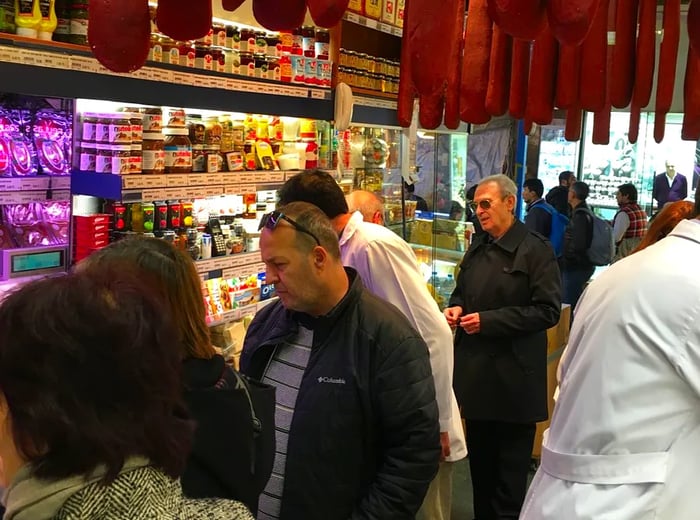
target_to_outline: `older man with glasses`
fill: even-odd
[[[268,283],[274,283],[280,301],[262,309],[248,328],[241,360],[241,371],[277,387],[276,427],[277,445],[273,473],[259,501],[258,519],[346,520],[350,518],[413,519],[439,466],[440,450],[438,411],[427,345],[399,310],[365,290],[356,270],[343,267],[337,235],[329,220],[318,207],[301,201],[282,206],[262,218],[260,246]]]
[[[544,237],[531,231],[515,218],[516,186],[505,174],[484,178],[479,184],[474,199],[475,211],[485,233],[475,239],[462,261],[456,287],[444,312],[449,324],[456,329],[454,363],[454,387],[465,421],[476,518],[480,520],[517,519],[525,496],[536,422],[547,419],[546,330],[559,321],[561,287],[559,270],[553,249]]]

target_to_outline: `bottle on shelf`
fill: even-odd
[[[456,286],[456,282],[452,274],[448,274],[446,278],[442,283],[440,289],[440,293],[443,297],[444,301],[443,305],[446,307],[448,306],[449,300]]]

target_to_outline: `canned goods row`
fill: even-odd
[[[385,93],[398,94],[398,89],[399,83],[398,78],[386,76],[381,74],[370,73],[347,67],[338,67],[338,81],[345,83],[351,86]]]
[[[344,67],[348,67],[365,72],[383,75],[393,77],[399,77],[400,67],[400,63],[391,60],[349,50],[340,48],[339,66]]]

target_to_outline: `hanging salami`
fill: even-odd
[[[654,138],[657,143],[662,142],[665,132],[666,116],[670,109],[672,103],[680,35],[680,0],[665,0],[663,15],[663,37],[660,48],[657,76],[654,133]]]
[[[487,11],[487,0],[470,0],[465,36],[463,64],[461,81],[460,114],[463,121],[474,124],[483,124],[488,122],[491,117],[485,107],[486,98],[488,87],[488,79],[493,23]]]
[[[492,20],[506,33],[516,38],[528,40],[535,40],[544,28],[546,19],[545,0],[488,0],[488,13]]]
[[[93,53],[97,60],[109,70],[122,73],[135,71],[145,64],[150,49],[150,21],[149,8],[147,0],[121,0],[117,2],[110,0],[93,0],[90,4],[88,30],[88,39]],[[124,38],[123,27],[129,27],[129,36]],[[116,19],[120,20],[120,24],[115,23]]]
[[[490,60],[488,86],[485,104],[486,110],[493,116],[500,116],[505,114],[508,109],[510,85],[510,78],[512,54],[512,38],[495,24],[494,24]]]
[[[265,28],[272,31],[290,30],[299,27],[303,24],[306,12],[306,4],[305,0],[253,0],[253,13],[256,20]]]
[[[656,16],[656,0],[640,0],[639,7],[639,25],[636,46],[636,56],[634,82],[634,86],[630,111],[630,124],[628,138],[631,143],[637,143],[641,113],[641,109],[647,106],[651,98],[654,78],[655,58]]]
[[[211,29],[212,21],[212,9],[211,0],[159,0],[156,13],[156,23],[160,31],[177,41],[185,41],[194,40],[206,36]],[[92,9],[92,3],[89,8]]]
[[[339,23],[349,4],[349,0],[305,0],[312,18],[317,26],[328,28],[332,27]]]
[[[601,0],[548,0],[547,5],[547,14],[549,25],[552,31],[557,40],[566,45],[579,45],[585,40],[592,26],[594,18]]]

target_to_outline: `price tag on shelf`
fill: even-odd
[[[162,187],[167,186],[167,179],[168,175],[144,175],[143,177],[145,180],[147,187]]]
[[[206,196],[216,196],[223,195],[224,193],[224,187],[222,186],[208,186],[204,188],[204,189]]]
[[[197,173],[199,174],[192,174],[188,175],[188,186],[203,186],[207,184],[207,179],[205,174]]]
[[[172,187],[187,186],[189,179],[189,174],[171,174],[166,176],[167,180],[167,186]]]
[[[326,93],[322,91],[314,89],[310,91],[310,95],[309,97],[313,99],[325,99],[326,97]]]
[[[162,69],[152,68],[150,70],[150,75],[152,80],[160,82],[169,83],[173,82],[173,77],[174,73],[171,71]]]
[[[284,182],[284,172],[272,172],[270,173],[269,174],[269,182]]]
[[[365,18],[365,25],[369,28],[377,30],[378,28],[379,22],[373,19],[367,18]]]
[[[37,190],[45,190],[49,189],[50,178],[46,177],[27,177],[25,178],[0,178],[0,191],[14,191]]]
[[[206,192],[206,188],[200,187],[196,188],[190,188],[190,197],[193,198],[206,198],[207,196]]]
[[[122,187],[125,189],[129,189],[144,188],[149,187],[148,176],[140,175],[127,175],[122,177]]]
[[[381,32],[388,34],[392,34],[392,26],[386,23],[379,23],[378,25]]]
[[[194,82],[195,76],[194,74],[179,72],[172,72],[172,82],[179,84],[192,85]]]
[[[20,57],[20,61],[22,64],[36,66],[43,66],[43,61],[44,54],[36,51],[25,49],[20,49],[19,52]]]
[[[402,28],[398,27],[393,27],[392,29],[392,33],[393,35],[398,37],[402,37],[403,33],[403,32]]]
[[[210,87],[213,88],[222,89],[226,89],[227,82],[226,78],[215,77],[211,77],[213,78],[210,78]]]
[[[20,60],[17,56],[17,49],[10,48],[5,46],[0,46],[0,61],[7,62],[17,62]]]
[[[51,177],[50,181],[51,189],[55,190],[59,190],[70,189],[71,181],[70,176],[58,176],[56,177]]]
[[[71,66],[72,70],[84,72],[96,73],[98,69],[98,62],[91,58],[80,56],[72,56],[71,61]]]
[[[360,17],[359,15],[355,13],[347,12],[345,16],[345,19],[350,22],[358,24],[360,23]]]
[[[193,75],[193,86],[202,88],[210,86],[209,85],[209,79],[208,77],[197,74],[198,75]]]
[[[60,190],[58,191],[53,191],[51,196],[51,200],[59,201],[63,201],[70,200],[71,196],[70,190]]]

